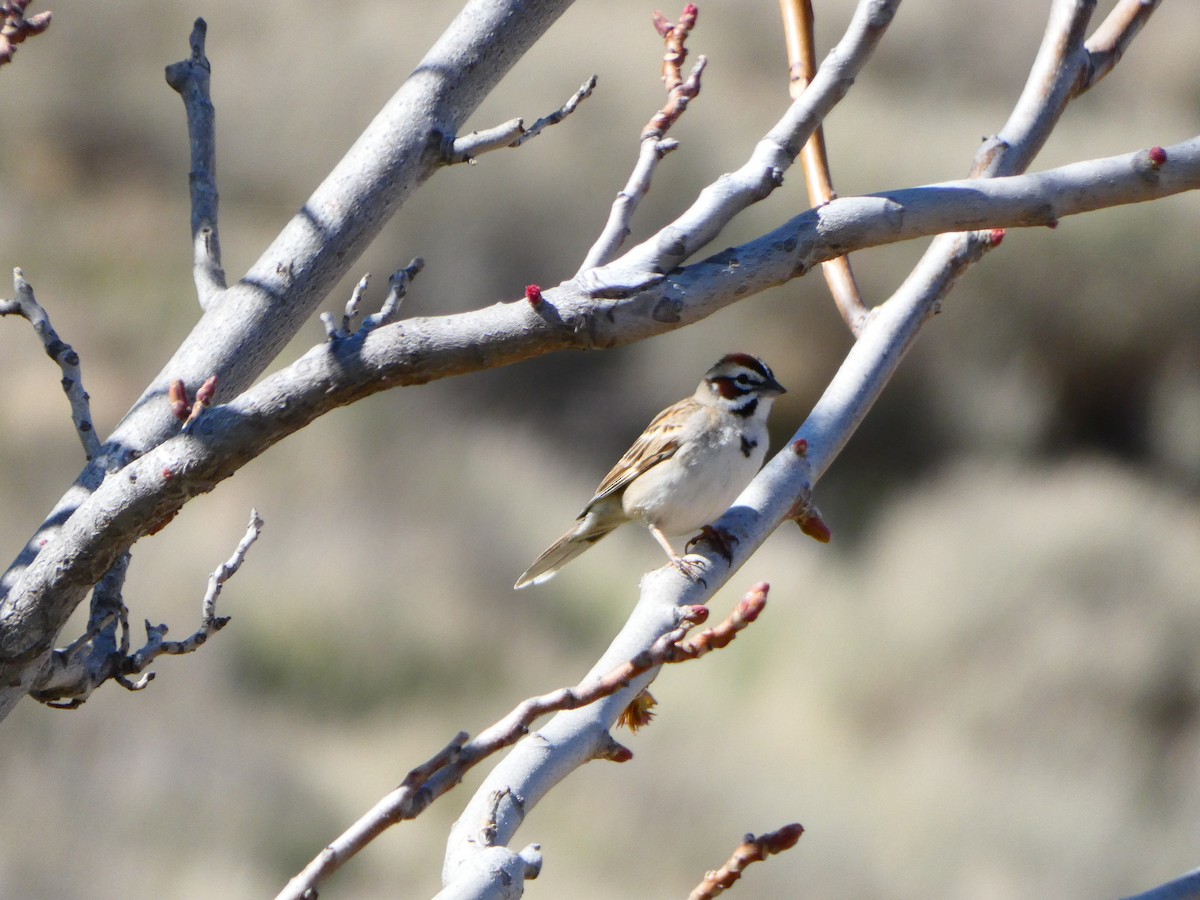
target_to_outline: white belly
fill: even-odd
[[[627,487],[622,498],[622,506],[627,516],[649,522],[669,535],[680,535],[697,530],[720,516],[746,487],[760,468],[767,448],[766,428],[759,426],[745,436],[754,444],[745,451],[740,430],[732,428],[723,430],[709,442],[691,445],[689,453],[681,451],[667,463],[652,468]]]

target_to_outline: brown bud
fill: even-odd
[[[181,421],[186,421],[188,414],[188,399],[186,387],[182,380],[177,379],[170,384],[168,394],[172,414]]]

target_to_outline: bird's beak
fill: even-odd
[[[777,396],[788,392],[786,390],[776,379],[772,378],[763,386],[762,393],[763,393],[769,396]]]

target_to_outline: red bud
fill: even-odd
[[[198,390],[196,396],[197,402],[205,406],[209,405],[214,397],[217,386],[218,378],[215,373],[208,378]]]

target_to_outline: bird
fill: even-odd
[[[676,551],[667,537],[703,529],[703,534],[721,539],[708,525],[723,513],[750,482],[763,463],[768,445],[767,421],[774,399],[786,391],[763,360],[746,353],[729,353],[707,371],[693,394],[660,411],[603,480],[569,531],[542,553],[518,579],[513,589],[542,583],[603,537],[628,521],[642,521],[676,567],[690,575],[692,568]]]

